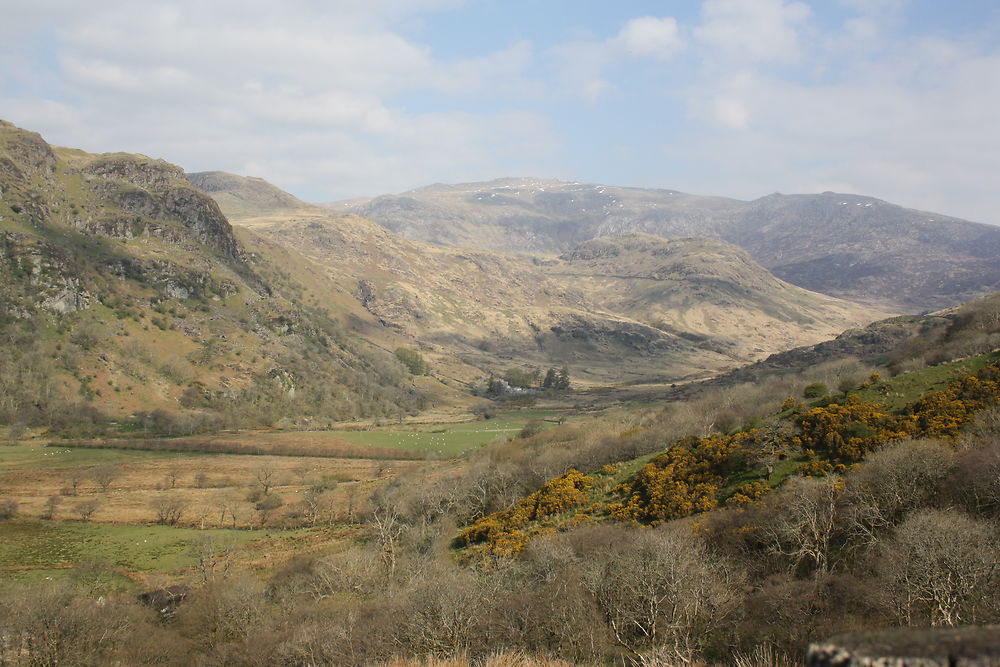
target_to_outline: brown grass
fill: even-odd
[[[475,664],[475,667],[571,667],[572,663],[559,659],[537,656],[532,656],[521,651],[503,651],[491,655],[483,659],[472,661],[466,657],[444,658],[427,657],[423,658],[398,658],[381,664],[380,667],[471,667]]]
[[[327,492],[331,519],[347,520],[365,510],[365,503],[372,490],[395,474],[423,463],[313,457],[222,455],[203,454],[195,456],[158,459],[120,464],[121,475],[104,491],[92,480],[86,479],[80,484],[77,495],[61,495],[76,468],[51,468],[36,470],[20,470],[1,475],[5,497],[19,502],[18,516],[42,517],[49,496],[59,496],[61,500],[54,515],[54,519],[75,519],[74,506],[86,500],[97,499],[101,504],[90,520],[100,522],[147,524],[157,521],[153,501],[167,493],[180,497],[186,505],[180,524],[201,527],[204,513],[204,527],[231,526],[231,519],[220,520],[222,504],[235,503],[238,508],[237,527],[247,527],[254,524],[253,504],[246,498],[257,482],[257,472],[263,468],[272,472],[274,485],[271,493],[282,497],[285,505],[273,515],[270,525],[283,525],[285,518],[311,485],[321,483],[334,487]],[[174,487],[169,489],[171,476],[175,478]]]
[[[106,448],[155,451],[216,453],[252,455],[268,455],[302,457],[323,457],[353,459],[403,460],[420,460],[424,458],[423,454],[399,449],[361,445],[331,438],[319,440],[306,434],[298,438],[294,434],[282,433],[280,438],[269,437],[265,434],[254,434],[150,439],[108,439],[72,441],[61,444],[71,447]]]

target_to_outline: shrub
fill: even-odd
[[[8,520],[13,518],[16,516],[18,509],[18,504],[16,501],[9,499],[0,500],[0,520]]]
[[[827,385],[822,382],[815,382],[806,386],[803,391],[803,396],[806,398],[819,398],[829,393]]]

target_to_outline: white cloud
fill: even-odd
[[[702,24],[695,29],[694,33],[697,39],[720,56],[741,61],[767,62],[778,61],[790,62],[800,55],[800,32],[811,15],[809,7],[801,2],[787,2],[783,0],[706,0],[702,7]]]
[[[556,63],[557,76],[564,92],[581,97],[590,102],[594,102],[614,87],[607,70],[630,59],[650,59],[661,62],[671,60],[684,50],[685,44],[677,21],[672,17],[646,16],[632,19],[625,23],[617,34],[604,40],[591,39],[568,42],[553,47],[550,52]]]
[[[712,119],[723,132],[703,127],[674,155],[730,184],[736,194],[752,198],[773,190],[791,191],[844,190],[874,195],[894,202],[987,222],[1000,222],[990,184],[1000,175],[1000,129],[992,119],[1000,103],[1000,89],[986,83],[1000,80],[1000,54],[963,43],[939,38],[896,42],[889,52],[876,56],[837,53],[843,68],[834,75],[794,77],[763,67],[725,76],[707,74],[689,92],[692,117]]]
[[[662,60],[668,60],[678,54],[684,47],[684,42],[681,36],[677,21],[672,17],[658,17],[648,16],[630,20],[624,26],[616,37],[611,40],[611,44],[620,48],[629,55],[637,57],[651,57]]]
[[[531,113],[434,113],[406,110],[398,100],[410,92],[463,96],[483,91],[521,90],[527,85],[523,73],[532,61],[532,48],[527,42],[467,59],[436,60],[429,46],[405,38],[395,27],[417,11],[457,6],[456,0],[362,0],[271,2],[260,0],[175,1],[168,4],[109,0],[78,12],[77,3],[42,0],[21,5],[7,31],[56,37],[53,90],[28,94],[41,63],[26,60],[21,67],[7,68],[24,56],[25,45],[0,45],[0,69],[19,80],[0,101],[0,115],[27,128],[40,130],[49,140],[93,150],[129,150],[166,158],[191,169],[254,170],[254,174],[328,198],[419,183],[437,171],[498,176],[497,155],[509,165],[551,164],[552,129],[544,119]]]

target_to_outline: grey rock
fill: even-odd
[[[894,628],[838,635],[824,642],[809,645],[807,664],[812,667],[1000,667],[1000,626],[967,626],[951,628]]]

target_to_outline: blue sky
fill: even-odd
[[[192,171],[218,169],[263,177],[307,200],[320,201],[395,192],[427,184],[524,175],[681,190],[751,199],[773,192],[848,191],[876,196],[902,204],[1000,225],[1000,3],[983,1],[873,0],[534,1],[430,0],[238,1],[0,0],[0,117],[41,133],[51,142],[99,152],[125,150],[164,158]]]

